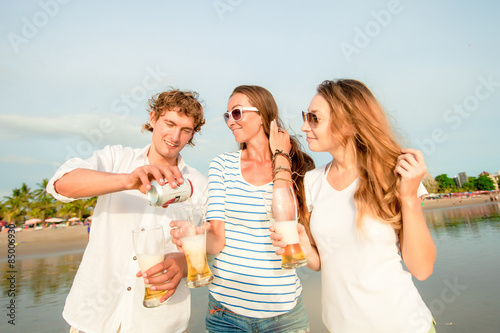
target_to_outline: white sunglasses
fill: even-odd
[[[229,121],[229,120],[231,116],[234,121],[238,121],[242,120],[243,116],[243,112],[248,111],[260,112],[257,108],[253,107],[238,107],[230,111],[224,112],[223,117],[226,123]]]

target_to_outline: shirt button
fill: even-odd
[[[137,260],[137,257],[135,256],[134,255],[133,260]]]
[[[132,288],[131,287],[127,287],[127,291],[131,291]]]

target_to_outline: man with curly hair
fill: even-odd
[[[73,158],[63,164],[48,183],[47,190],[57,199],[64,202],[98,196],[98,200],[94,210],[89,242],[65,304],[63,317],[71,326],[70,332],[104,332],[109,333],[122,332],[186,332],[190,314],[190,291],[181,280],[187,273],[186,258],[171,244],[169,223],[172,219],[172,206],[162,207],[150,206],[145,194],[151,187],[150,181],[155,180],[162,185],[166,184],[175,187],[189,179],[193,186],[192,204],[203,204],[207,197],[207,179],[199,172],[186,164],[180,154],[185,145],[193,145],[194,134],[199,132],[204,123],[203,110],[195,92],[171,90],[157,95],[149,100],[149,122],[143,125],[143,130],[152,132],[152,140],[148,146],[138,149],[116,145],[97,151],[88,159]],[[165,233],[167,254],[163,262],[141,273],[133,247],[131,230],[148,225],[162,225]],[[150,284],[156,290],[169,290],[160,300],[163,304],[154,308],[145,308],[142,303],[145,283]]]

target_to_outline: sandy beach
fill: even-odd
[[[21,258],[27,256],[66,252],[83,252],[88,242],[87,227],[81,226],[71,226],[66,228],[47,228],[36,231],[32,229],[23,230],[15,233],[16,251],[16,257]],[[446,199],[424,200],[424,210],[452,207],[463,207],[473,205],[478,205],[491,202],[488,195],[483,197],[467,198],[461,200],[457,199]],[[6,232],[0,233],[0,248],[7,249],[8,240]],[[2,259],[6,258],[6,250],[2,250]]]
[[[83,252],[88,242],[87,226],[73,226],[65,228],[45,228],[41,230],[27,229],[15,233],[16,253],[15,251],[16,258],[20,258],[37,255],[47,255],[68,252]],[[8,233],[2,232],[0,235],[0,246],[2,253],[1,259],[7,258],[8,240]]]
[[[463,207],[473,205],[478,205],[487,203],[491,203],[489,195],[479,196],[471,198],[462,198],[464,199],[456,198],[448,198],[429,200],[423,200],[423,206],[424,210],[429,209],[447,208],[454,207]]]

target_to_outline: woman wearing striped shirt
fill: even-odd
[[[211,226],[207,236],[207,253],[216,254],[213,269],[215,278],[209,288],[210,292],[206,326],[207,332],[309,332],[309,327],[306,312],[301,300],[302,287],[295,270],[282,270],[281,257],[277,256],[270,237],[269,225],[262,195],[274,186],[294,185],[299,207],[299,222],[308,218],[303,185],[303,174],[315,167],[312,158],[300,150],[299,142],[283,130],[276,103],[270,92],[260,86],[238,86],[231,95],[223,118],[240,146],[239,151],[221,154],[212,160],[209,170],[209,200],[207,216]]]

